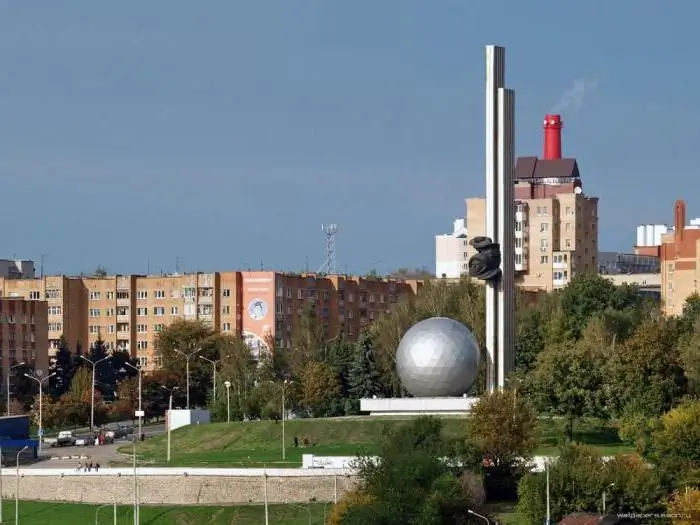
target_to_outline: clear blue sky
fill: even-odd
[[[88,272],[100,264],[121,273],[173,270],[178,256],[183,270],[222,270],[248,266],[284,269],[318,268],[325,258],[321,222],[338,222],[337,254],[340,267],[357,272],[434,264],[434,235],[450,229],[452,219],[464,213],[463,198],[483,194],[484,44],[507,46],[507,84],[517,91],[517,155],[541,155],[541,119],[579,79],[587,87],[580,107],[565,110],[564,154],[578,157],[586,192],[600,197],[601,249],[629,250],[639,223],[671,222],[674,199],[687,198],[690,217],[700,215],[698,152],[698,107],[697,26],[700,4],[680,1],[494,2],[463,0],[303,1],[165,0],[96,2],[92,0],[10,0],[0,3],[0,166],[2,206],[1,255],[38,259],[45,252],[47,272]]]

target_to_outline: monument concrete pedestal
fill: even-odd
[[[467,415],[479,398],[462,396],[464,397],[443,397],[427,398],[423,397],[411,398],[373,398],[360,400],[360,408],[362,412],[367,412],[373,416],[407,416],[430,415]]]

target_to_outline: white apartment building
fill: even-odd
[[[439,278],[458,278],[462,275],[468,273],[468,255],[467,251],[468,243],[467,230],[465,226],[465,219],[462,218],[454,220],[453,229],[453,233],[438,235],[435,238],[436,254],[436,266],[435,275]]]

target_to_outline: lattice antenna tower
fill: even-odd
[[[338,229],[338,224],[322,224],[321,229],[326,238],[326,260],[317,273],[337,274],[337,266],[335,244],[335,239]]]

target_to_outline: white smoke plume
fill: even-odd
[[[585,95],[597,90],[598,84],[596,80],[579,79],[574,82],[572,87],[563,93],[558,103],[552,109],[549,113],[557,114],[565,112],[572,114],[576,113],[581,109]]]

